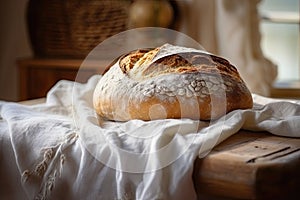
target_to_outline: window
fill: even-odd
[[[261,43],[264,54],[278,66],[278,75],[276,83],[283,82],[300,82],[299,45],[299,0],[262,0],[259,6],[259,11],[262,18],[260,30],[261,28],[262,39]]]

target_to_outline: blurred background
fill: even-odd
[[[284,98],[300,98],[299,30],[299,0],[214,0],[210,1],[200,0],[162,0],[158,1],[144,0],[91,0],[87,1],[71,0],[62,1],[58,0],[12,0],[0,2],[0,100],[15,101],[44,97],[49,89],[59,80],[64,79],[74,80],[78,69],[82,61],[91,49],[107,38],[118,33],[132,28],[152,26],[169,28],[186,34],[203,45],[206,50],[225,57],[235,64],[242,76],[250,87],[251,92],[266,96]],[[86,71],[86,79],[91,75],[97,73],[99,66],[91,64],[91,68]]]

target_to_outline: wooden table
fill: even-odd
[[[196,160],[194,172],[194,183],[200,198],[198,199],[211,199],[213,196],[216,199],[270,199],[274,200],[281,199],[300,199],[300,139],[295,138],[281,137],[275,136],[268,133],[260,132],[251,132],[242,130],[214,148],[205,158]]]

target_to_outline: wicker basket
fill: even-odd
[[[29,33],[32,46],[35,56],[42,57],[62,57],[83,58],[97,45],[107,38],[111,36],[127,29],[128,8],[131,1],[129,0],[63,0],[30,0],[28,6],[27,14]]]

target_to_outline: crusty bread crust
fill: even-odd
[[[173,46],[167,44],[155,49],[139,50],[131,52],[119,58],[106,72],[100,80],[95,89],[93,99],[94,107],[96,111],[100,116],[110,120],[125,121],[133,119],[150,120],[172,118],[187,118],[205,120],[209,120],[218,118],[232,110],[252,108],[253,104],[252,97],[250,92],[240,76],[236,68],[223,58],[200,51]]]

